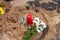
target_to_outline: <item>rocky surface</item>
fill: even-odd
[[[41,32],[40,34],[37,34],[32,37],[31,37],[31,40],[60,40],[60,31],[59,31],[59,26],[60,24],[59,23],[60,22],[60,14],[59,13],[57,13],[56,9],[53,10],[53,11],[45,10],[44,8],[41,8],[41,7],[39,8],[39,12],[37,13],[35,12],[35,8],[32,7],[30,7],[30,9],[29,10],[26,10],[26,5],[25,6],[26,2],[30,1],[30,0],[25,0],[25,1],[24,0],[13,0],[14,1],[7,2],[3,0],[0,1],[1,3],[5,4],[5,6],[3,8],[5,10],[5,15],[0,15],[0,40],[22,40],[22,38],[26,30],[26,27],[24,25],[21,24],[18,21],[21,17],[24,16],[26,13],[31,13],[33,15],[33,18],[34,16],[39,17],[41,20],[43,20],[46,24],[47,25],[47,28],[46,29],[45,28],[43,32]],[[51,0],[42,0],[43,2],[48,2],[49,1],[50,2]],[[7,10],[9,10],[7,11]],[[34,0],[33,0],[34,1]],[[57,24],[58,24],[58,25]],[[57,26],[56,25],[57,25]],[[56,37],[57,36],[57,37]]]

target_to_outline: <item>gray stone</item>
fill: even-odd
[[[55,10],[57,6],[58,5],[52,2],[47,2],[49,3],[43,3],[42,2],[41,7],[47,10]]]

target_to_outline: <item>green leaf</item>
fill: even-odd
[[[0,4],[0,7],[6,6],[4,4]]]
[[[29,40],[33,35],[37,33],[36,29],[36,25],[34,25],[33,28],[28,28],[23,37],[23,40]]]

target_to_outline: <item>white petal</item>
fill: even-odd
[[[41,31],[43,31],[42,27],[40,27]]]
[[[39,24],[44,25],[43,28],[43,29],[46,28],[46,25],[43,21]]]
[[[37,32],[40,33],[41,33],[41,31],[37,29]]]
[[[38,19],[40,18],[34,18],[33,22],[36,24],[37,30],[38,34],[39,33],[45,29],[46,28],[46,24],[41,20]],[[39,24],[40,25],[45,25],[43,27],[39,27]],[[41,30],[37,29],[39,28],[41,29]],[[37,20],[37,21],[36,22],[36,20]]]
[[[34,18],[35,22],[37,20],[38,23],[40,21],[38,17]]]

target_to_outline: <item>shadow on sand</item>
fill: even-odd
[[[43,31],[43,33],[39,39],[36,40],[44,40],[44,39],[47,34],[49,29],[47,25],[47,29],[46,27]]]

